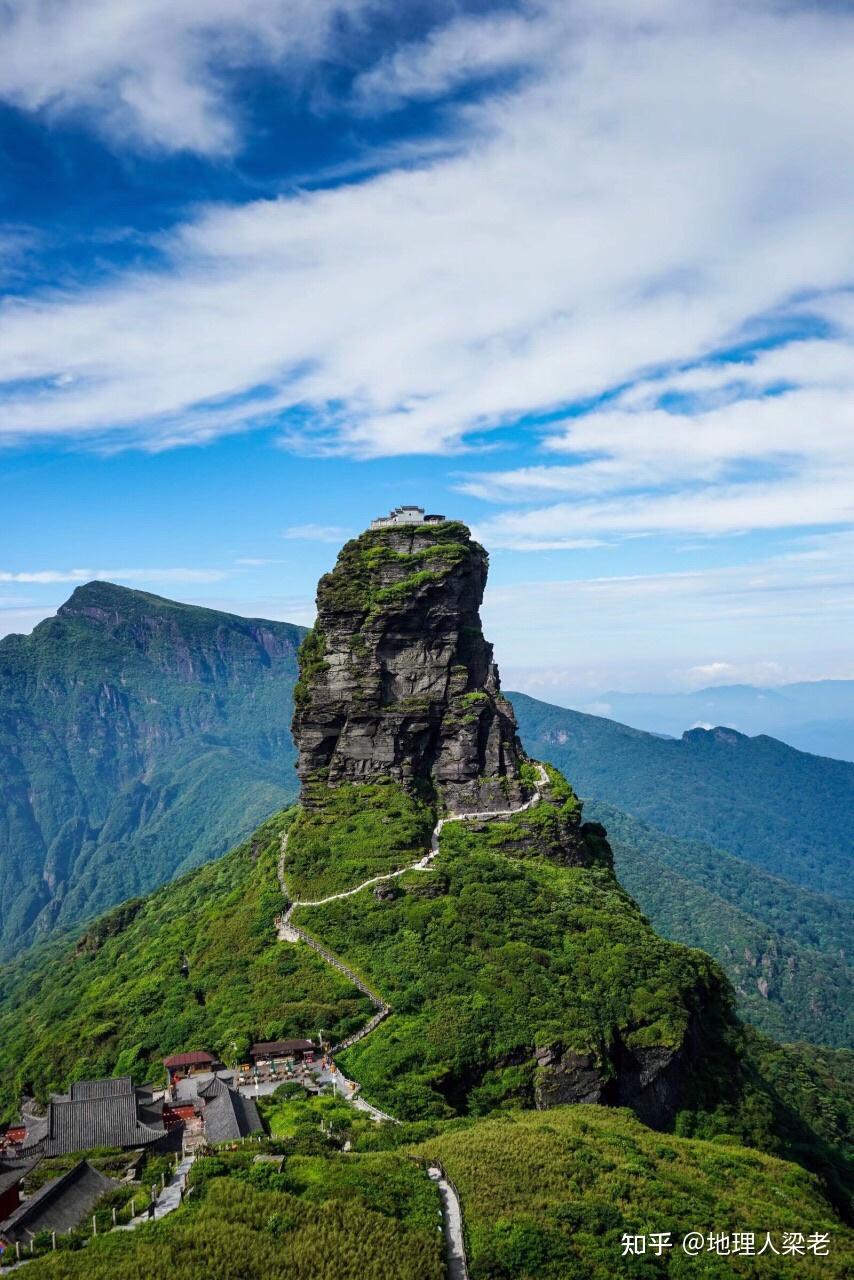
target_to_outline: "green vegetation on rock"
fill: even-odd
[[[317,898],[349,888],[368,878],[396,870],[422,857],[429,848],[431,831],[435,820],[432,805],[390,780],[386,779],[366,784],[343,783],[331,789],[315,783],[311,788],[312,807],[301,809],[288,837],[285,873],[290,893],[303,898]]]
[[[461,823],[445,826],[435,871],[408,873],[397,881],[402,893],[393,901],[377,902],[369,891],[315,908],[298,908],[296,919],[366,977],[393,1006],[395,1015],[341,1058],[344,1069],[361,1081],[368,1097],[398,1116],[414,1118],[471,1111],[481,1113],[511,1100],[534,1101],[534,1046],[557,1042],[605,1061],[617,1035],[629,1047],[658,1045],[675,1050],[702,1004],[722,998],[716,969],[706,957],[660,940],[606,868],[561,867],[543,858],[520,860],[499,855]]]
[[[294,687],[293,698],[295,705],[301,705],[306,701],[312,680],[329,666],[324,660],[325,654],[325,638],[320,627],[316,625],[306,635],[301,644],[298,653],[300,676]]]
[[[364,620],[371,620],[379,613],[395,606],[427,583],[440,583],[468,554],[469,530],[460,523],[448,521],[440,526],[369,530],[344,545],[339,555],[335,573],[324,575],[319,585],[319,592],[330,607],[360,613]],[[409,570],[404,579],[383,584],[383,571],[387,566],[398,570],[402,564]],[[401,532],[412,537],[414,545],[410,553],[401,553],[388,544],[400,537]],[[417,546],[422,539],[425,545]]]

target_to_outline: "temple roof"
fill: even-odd
[[[206,1139],[211,1143],[239,1139],[251,1133],[263,1132],[263,1128],[257,1108],[253,1100],[228,1087],[222,1079],[214,1077],[198,1090],[198,1096],[205,1100],[204,1121]]]
[[[0,1226],[0,1232],[7,1240],[26,1239],[40,1231],[64,1231],[77,1226],[107,1192],[120,1184],[99,1171],[83,1159],[70,1170],[47,1183],[20,1205]]]
[[[163,1136],[165,1131],[156,1105],[152,1103],[150,1092],[134,1089],[131,1077],[119,1077],[106,1080],[74,1082],[69,1096],[55,1095],[48,1105],[46,1116],[32,1123],[22,1150],[23,1154],[37,1152],[47,1157],[104,1146],[123,1148],[149,1145]]]
[[[293,1053],[317,1050],[317,1046],[309,1039],[286,1039],[267,1042],[259,1042],[251,1045],[249,1052],[250,1057],[273,1055],[286,1056]]]
[[[41,1155],[34,1158],[22,1159],[12,1159],[0,1158],[0,1195],[21,1181],[27,1174],[40,1163]]]

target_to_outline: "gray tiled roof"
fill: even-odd
[[[303,1039],[289,1039],[251,1044],[250,1051],[250,1057],[267,1056],[284,1056],[297,1052],[316,1051],[317,1047],[311,1040]]]
[[[164,1136],[164,1127],[155,1108],[147,1105],[140,1117],[139,1102],[131,1081],[129,1090],[124,1082],[127,1078],[118,1078],[115,1092],[109,1094],[104,1081],[78,1083],[73,1089],[83,1086],[102,1086],[90,1092],[84,1089],[84,1096],[70,1098],[54,1097],[48,1105],[47,1116],[29,1131],[22,1153],[37,1151],[47,1157],[104,1146],[123,1148],[149,1145]],[[151,1103],[146,1094],[145,1103]]]
[[[22,1180],[40,1161],[41,1156],[34,1158],[22,1160],[0,1158],[0,1193],[4,1192]]]
[[[202,1092],[214,1079],[219,1078],[228,1085],[233,1084],[234,1074],[231,1070],[213,1073],[201,1073],[183,1078],[173,1083],[171,1087],[172,1095],[176,1103],[193,1103]]]
[[[263,1127],[255,1103],[229,1087],[221,1079],[215,1078],[199,1090],[199,1096],[205,1099],[204,1124],[207,1141],[213,1143],[238,1139],[254,1132],[263,1132]]]
[[[96,1169],[84,1159],[70,1170],[47,1183],[15,1210],[0,1226],[0,1232],[8,1241],[26,1240],[39,1231],[65,1231],[76,1226],[87,1216],[102,1197],[120,1184]]]
[[[122,1076],[91,1080],[77,1081],[70,1086],[70,1100],[79,1101],[134,1094],[133,1082],[131,1076]]]

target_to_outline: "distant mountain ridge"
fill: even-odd
[[[0,644],[0,952],[19,947],[55,925],[67,925],[164,882],[177,872],[223,852],[295,794],[294,751],[289,729],[297,649],[305,630],[292,624],[249,619],[183,604],[105,582],[93,582],[76,589],[67,603],[28,636],[8,635]]]
[[[849,899],[854,893],[854,863],[850,834],[854,805],[854,764],[806,754],[764,735],[752,738],[727,728],[688,730],[681,738],[670,740],[595,716],[546,704],[519,693],[511,693],[523,740],[533,753],[544,756],[575,779],[580,795],[602,800],[678,839],[699,841],[727,852],[808,890]]]
[[[749,735],[770,735],[802,751],[854,762],[854,680],[818,680],[768,687],[739,684],[708,687],[689,692],[657,694],[608,691],[585,711],[603,715],[644,731],[679,737],[684,730],[698,725],[727,726]]]
[[[77,922],[222,853],[296,794],[295,755],[290,729],[297,646],[306,632],[290,624],[240,618],[100,582],[79,588],[64,607],[29,636],[9,636],[0,645],[0,953]],[[664,935],[707,950],[725,967],[740,995],[745,1015],[773,1035],[837,1045],[850,1043],[850,973],[845,949],[851,933],[849,848],[854,765],[804,755],[770,739],[696,730],[673,742],[628,726],[511,694],[525,747],[568,771],[588,800],[586,817],[600,818],[614,834],[617,874]],[[460,706],[460,722],[475,725],[476,703]]]

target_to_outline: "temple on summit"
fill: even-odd
[[[406,525],[439,524],[445,522],[445,516],[440,514],[425,514],[425,508],[415,505],[405,505],[394,508],[387,516],[379,516],[371,521],[370,529],[376,529]]]

